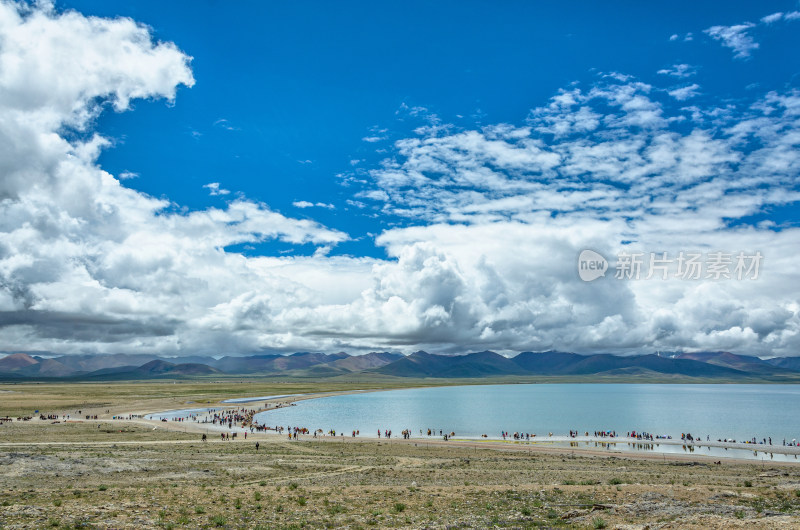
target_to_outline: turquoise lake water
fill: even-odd
[[[396,437],[407,427],[416,437],[420,429],[453,432],[460,437],[499,436],[501,431],[564,435],[571,429],[579,431],[613,430],[622,435],[633,430],[671,436],[680,439],[681,433],[691,433],[695,436],[741,440],[772,437],[774,443],[781,444],[783,440],[800,439],[800,385],[594,384],[519,384],[428,388],[386,391],[326,397],[297,402],[297,405],[258,414],[255,419],[261,424],[303,427],[349,433],[357,428],[363,436],[375,436],[378,430],[391,429]]]

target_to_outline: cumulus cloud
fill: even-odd
[[[793,355],[800,345],[800,305],[788,286],[800,283],[795,260],[800,230],[751,221],[765,210],[800,201],[800,94],[794,91],[764,93],[755,104],[685,107],[664,89],[621,74],[600,77],[594,85],[569,85],[515,124],[499,123],[477,128],[458,128],[419,108],[403,108],[399,118],[419,116],[429,124],[394,142],[384,161],[347,180],[353,195],[346,203],[366,214],[390,214],[406,221],[377,235],[387,260],[332,255],[330,250],[350,236],[310,220],[290,218],[243,196],[215,208],[192,211],[132,190],[97,165],[97,155],[111,143],[91,130],[97,115],[105,110],[125,111],[133,98],[174,98],[179,85],[193,85],[189,58],[173,44],[153,42],[147,29],[128,19],[98,19],[0,1],[0,349],[66,352],[125,351],[172,353],[241,353],[265,349],[351,351],[382,349],[449,351],[550,349],[631,352],[692,348],[723,348],[764,355]],[[758,281],[602,280],[586,284],[577,277],[576,258],[587,247],[611,258],[623,249],[676,254],[682,250],[760,251],[765,259]],[[271,240],[315,248],[280,256],[249,256],[235,249]],[[326,203],[297,200],[295,208],[331,207]]]
[[[292,219],[270,210],[268,206],[239,198],[220,208],[180,213],[168,200],[156,199],[123,186],[119,180],[133,176],[124,172],[118,179],[96,166],[97,155],[111,142],[91,131],[95,118],[108,107],[118,112],[127,110],[133,98],[175,98],[179,85],[193,86],[190,58],[171,43],[153,42],[147,28],[127,18],[110,19],[90,18],[75,12],[59,13],[47,6],[36,7],[5,1],[0,2],[0,245],[0,349],[55,351],[200,351],[208,330],[195,330],[195,320],[216,305],[241,295],[247,286],[293,285],[276,279],[263,261],[251,261],[225,250],[229,246],[277,239],[290,244],[308,244],[329,248],[348,237],[309,220]],[[212,194],[223,194],[217,182],[206,186]],[[254,349],[259,344],[245,341]]]
[[[800,160],[796,147],[800,139],[800,93],[766,93],[757,104],[734,109],[682,108],[661,97],[665,92],[631,78],[606,78],[592,87],[562,90],[545,106],[532,110],[525,127],[502,124],[444,135],[429,134],[397,141],[393,155],[370,174],[379,193],[359,193],[385,212],[411,218],[415,227],[387,229],[378,240],[401,263],[424,251],[432,263],[446,260],[452,273],[446,284],[457,285],[449,304],[434,304],[416,312],[418,332],[431,340],[455,341],[457,334],[475,348],[609,350],[618,351],[695,348],[731,348],[754,353],[791,354],[800,337],[797,301],[780,287],[798,274],[788,262],[791,246],[800,243],[797,227],[781,229],[735,221],[778,205],[796,203],[800,198],[797,182]],[[604,280],[588,285],[576,280],[575,261],[580,249],[593,248],[610,257],[632,247],[644,254],[658,250],[674,257],[687,248],[761,251],[771,274],[750,282]],[[393,292],[390,298],[407,315],[410,296]],[[434,331],[426,329],[425,315],[446,320]],[[770,313],[768,325],[756,325],[754,315]]]

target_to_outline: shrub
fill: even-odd
[[[400,513],[404,511],[406,508],[405,504],[401,503],[397,502],[399,503],[395,503],[393,508],[396,513]]]
[[[616,485],[623,484],[623,481],[620,479],[615,477],[613,478],[612,478],[607,482],[611,485]]]
[[[593,519],[592,524],[594,529],[598,529],[597,530],[606,528],[607,524],[605,520],[599,517]]]
[[[224,527],[227,522],[227,520],[222,515],[218,515],[211,518],[210,521],[214,526],[219,527]]]

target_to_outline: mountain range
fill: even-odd
[[[523,352],[510,358],[488,351],[458,355],[440,355],[419,351],[407,356],[398,353],[376,352],[355,356],[343,353],[300,352],[288,355],[274,353],[247,356],[201,357],[162,357],[144,354],[68,355],[49,357],[17,353],[0,358],[0,380],[132,380],[189,378],[205,376],[250,375],[284,377],[333,377],[357,374],[406,378],[443,378],[447,379],[528,376],[590,377],[613,376],[652,378],[755,379],[779,381],[800,380],[800,358],[778,358],[768,359],[725,352],[694,352],[665,355],[644,355],[622,356],[601,353],[586,355],[564,352]]]

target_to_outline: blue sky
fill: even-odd
[[[263,2],[0,2],[0,135],[0,350],[69,353],[133,351],[172,354],[232,354],[265,351],[433,351],[437,352],[551,350],[629,353],[713,349],[768,356],[800,353],[800,296],[786,286],[800,283],[794,257],[800,241],[800,5],[795,1],[761,3],[631,2],[604,5],[594,2],[405,2],[401,3]],[[666,253],[672,258],[688,252],[763,255],[762,273],[748,280],[680,277],[674,260],[668,280],[580,279],[575,264],[584,248],[606,255],[613,269],[619,252]]]
[[[99,163],[114,175],[132,171],[140,176],[125,185],[194,209],[216,204],[229,197],[210,197],[202,185],[218,181],[221,187],[263,202],[288,215],[309,215],[360,240],[339,245],[333,252],[382,257],[386,254],[368,236],[405,220],[347,206],[353,189],[343,187],[337,175],[352,172],[351,160],[359,160],[358,168],[378,164],[394,139],[407,137],[421,122],[401,109],[422,106],[454,126],[467,129],[495,123],[523,124],[530,109],[544,104],[556,91],[574,82],[593,83],[600,72],[620,72],[657,85],[671,84],[657,70],[690,62],[698,72],[691,80],[702,85],[701,101],[747,101],[764,92],[798,85],[800,31],[790,23],[757,32],[760,49],[747,60],[733,60],[731,50],[715,44],[701,30],[716,25],[732,25],[797,7],[795,2],[775,2],[768,5],[745,2],[725,4],[686,2],[627,2],[612,6],[590,2],[510,2],[502,5],[486,2],[331,3],[327,2],[248,2],[232,8],[217,2],[62,2],[56,5],[99,16],[129,16],[152,27],[155,39],[175,42],[191,59],[196,86],[181,90],[173,108],[160,101],[135,103],[135,112],[103,114],[97,128],[119,142],[103,153]],[[336,210],[304,212],[292,206],[294,201],[333,204]],[[257,244],[255,252],[286,251],[285,244]],[[669,41],[670,35],[694,33],[693,41]],[[371,144],[362,138],[386,138]]]

